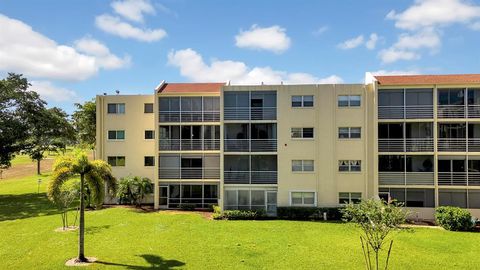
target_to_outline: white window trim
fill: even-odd
[[[291,127],[290,130],[290,139],[293,140],[314,140],[315,138],[316,133],[315,132],[315,127]],[[303,129],[305,128],[312,128],[313,132],[313,137],[309,138],[308,136],[308,138],[304,138],[303,136]],[[301,130],[302,137],[292,137],[292,129],[294,129],[295,128],[300,128],[302,131]]]
[[[358,127],[354,126],[355,127],[351,127],[339,126],[341,127],[337,127],[337,139],[340,140],[361,140],[362,138],[362,127]],[[356,138],[352,138],[351,133],[352,135],[351,129],[354,128],[359,128],[360,130],[360,137]],[[340,130],[341,128],[345,128],[348,129],[348,137],[346,138],[341,138],[340,135]]]
[[[297,174],[311,174],[315,173],[315,160],[311,159],[292,159],[291,162],[291,172]],[[312,161],[313,163],[313,170],[311,171],[305,171],[304,168],[304,161]],[[293,161],[301,161],[302,163],[301,168],[302,166],[302,170],[300,171],[294,171],[293,168]]]
[[[144,162],[143,166],[147,168],[151,167],[155,167],[156,165],[156,161],[155,156],[144,156]],[[145,157],[153,157],[153,165],[149,166],[145,165]]]
[[[349,198],[348,199],[348,203],[352,203],[352,193],[359,193],[360,195],[360,200],[363,200],[363,192],[338,192],[337,195],[337,202],[341,201],[340,200],[340,193],[348,193]],[[339,205],[345,205],[347,204],[343,204],[339,203]]]
[[[361,94],[341,94],[337,95],[337,107],[337,108],[344,109],[359,109],[363,107],[363,98]],[[350,97],[352,96],[360,96],[360,106],[351,106],[350,103]],[[339,106],[338,101],[339,101],[338,98],[341,96],[347,96],[348,98],[348,106]]]
[[[289,206],[302,207],[316,207],[317,205],[317,192],[313,190],[290,190],[289,193]],[[312,193],[313,191],[314,195],[314,204],[304,204],[300,205],[296,204],[292,204],[292,193],[294,193],[295,192]]]
[[[347,174],[361,174],[363,172],[362,163],[363,163],[362,160],[338,160],[337,165],[337,171],[338,173]],[[360,171],[352,171],[351,168],[351,161],[360,161]],[[348,165],[349,169],[348,171],[340,171],[340,161],[348,161]]]
[[[308,95],[291,95],[290,102],[290,104],[292,109],[313,109],[315,106],[315,95],[310,95],[306,94]],[[312,106],[304,106],[304,97],[306,96],[312,96],[313,100],[311,101],[313,102]],[[296,96],[300,96],[301,98],[301,106],[297,107],[293,106],[293,97]]]
[[[106,109],[107,115],[125,115],[126,108],[126,104],[124,103],[107,103],[107,107]],[[114,113],[109,113],[108,110],[108,105],[111,105],[114,104],[116,105],[116,111],[118,112]],[[120,104],[123,104],[124,110],[124,112],[120,113],[119,110]]]
[[[107,137],[107,141],[116,142],[120,142],[125,141],[126,135],[126,131],[124,130],[107,130]],[[114,132],[123,131],[124,133],[124,139],[110,139],[109,136],[108,132],[109,133],[111,131],[116,131]]]
[[[144,130],[143,137],[144,141],[152,141],[156,139],[156,137],[155,130]],[[148,131],[153,131],[153,137],[154,138],[150,139],[145,138],[145,132]]]

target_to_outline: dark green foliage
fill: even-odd
[[[77,103],[74,105],[78,109],[72,114],[73,122],[78,137],[78,141],[82,144],[90,148],[94,148],[96,137],[96,104],[94,100],[90,101],[86,101],[84,104]]]
[[[435,213],[435,217],[436,223],[442,227],[447,230],[454,231],[468,231],[472,229],[474,225],[474,222],[470,213],[468,210],[457,207],[447,206],[437,207]]]
[[[277,207],[277,216],[279,219],[294,220],[323,220],[323,213],[327,213],[327,220],[341,220],[342,218],[341,208],[337,207],[322,208],[314,207]]]
[[[212,218],[216,220],[219,220],[223,218],[220,206],[216,205],[211,206],[213,207],[213,213]]]
[[[144,177],[142,178],[137,176],[133,177],[131,176],[122,178],[119,182],[117,192],[117,196],[119,199],[119,203],[124,204],[130,204],[140,206],[142,202],[146,195],[153,193],[154,188],[152,183],[149,179]]]
[[[223,213],[222,218],[228,220],[250,220],[265,219],[266,217],[265,211],[261,210],[224,210]]]
[[[195,204],[189,203],[182,203],[184,204],[180,204],[179,208],[182,210],[188,211],[192,211],[195,210],[196,206]]]

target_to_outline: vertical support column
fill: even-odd
[[[438,86],[434,85],[433,92],[433,125],[434,150],[434,187],[435,207],[439,206],[438,177],[438,125],[437,117],[438,113],[438,98],[437,87]]]
[[[154,145],[155,160],[156,160],[154,168],[154,180],[153,178],[154,184],[154,209],[159,209],[160,188],[159,181],[159,169],[160,165],[159,144],[160,137],[159,128],[159,123],[160,125],[159,118],[159,113],[160,113],[158,100],[159,96],[157,94],[157,90],[154,90],[153,97],[154,95],[154,106],[153,110],[154,114],[154,131],[155,137],[154,135],[155,141]]]
[[[225,138],[224,131],[224,87],[222,87],[220,93],[220,100],[219,98],[220,106],[219,105],[220,113],[219,112],[220,119],[220,153],[220,169],[219,167],[220,174],[220,178],[218,194],[218,204],[222,212],[224,209],[224,175],[224,142]]]

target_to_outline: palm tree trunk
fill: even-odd
[[[84,201],[84,176],[82,173],[80,176],[80,207],[79,228],[79,245],[78,256],[77,260],[82,262],[86,262],[87,260],[84,254],[84,226],[85,228],[84,213],[85,208]]]
[[[39,159],[37,159],[37,175],[40,175],[41,174],[40,165],[41,160]]]

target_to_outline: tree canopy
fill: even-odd
[[[78,141],[82,144],[87,145],[92,148],[95,144],[96,136],[96,104],[94,100],[90,101],[87,101],[82,104],[78,103],[75,104],[76,110],[72,116],[75,129],[78,137]]]

